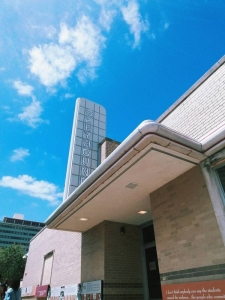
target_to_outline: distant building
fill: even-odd
[[[29,248],[30,241],[45,225],[44,223],[32,221],[24,220],[24,216],[16,214],[12,217],[14,218],[4,217],[2,222],[0,222],[0,247],[8,247],[13,244],[23,246],[24,250],[27,252]]]

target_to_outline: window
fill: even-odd
[[[225,165],[217,169],[217,173],[219,178],[220,184],[223,191],[225,194]]]
[[[225,247],[225,149],[221,150],[221,151],[214,154],[205,160],[201,164],[202,170],[204,175],[209,194],[213,207],[223,242]]]
[[[47,285],[51,283],[52,263],[53,265],[53,251],[50,252],[44,256],[44,263],[43,267],[42,280],[41,285]]]
[[[155,238],[153,224],[152,224],[148,226],[143,228],[142,230],[143,236],[143,238],[144,244],[148,244],[154,242],[155,242]]]

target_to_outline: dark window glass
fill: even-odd
[[[218,175],[224,192],[225,194],[225,166],[224,166],[218,169],[217,170]]]
[[[154,231],[153,224],[148,226],[144,228],[143,229],[143,236],[144,244],[147,244],[155,241],[155,236]]]
[[[161,285],[160,280],[160,276],[159,271],[157,254],[156,247],[151,247],[146,249],[145,248],[146,265],[147,275],[149,291],[149,299],[162,299]]]

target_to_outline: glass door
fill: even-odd
[[[159,271],[157,254],[155,245],[152,247],[145,249],[146,267],[148,280],[149,298],[152,299],[162,299],[161,285],[160,280],[160,276]]]
[[[144,267],[146,276],[145,280],[144,280],[146,288],[145,298],[147,299],[147,298],[151,300],[162,299],[161,284],[158,264],[158,260],[156,246],[155,241],[154,228],[152,223],[142,228],[143,238],[143,254],[144,258],[143,262],[145,265]]]

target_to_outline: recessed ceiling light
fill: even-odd
[[[133,189],[139,185],[135,183],[129,183],[129,184],[124,187],[126,187],[132,189]]]
[[[85,218],[81,218],[78,220],[83,221],[87,221],[89,219]]]
[[[139,211],[138,214],[146,214],[148,212],[146,211]]]

